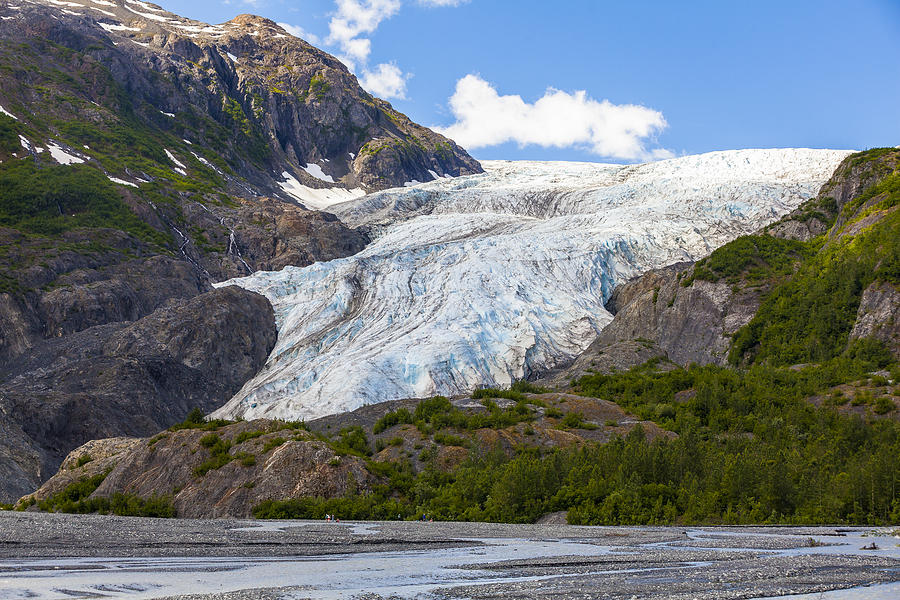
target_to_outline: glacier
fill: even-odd
[[[410,187],[390,189],[329,207],[347,225],[370,227],[375,241],[352,257],[229,280],[217,285],[237,285],[267,296],[275,309],[279,338],[264,368],[212,416],[219,417],[310,419],[392,399],[466,393],[479,386],[506,386],[518,379],[567,363],[585,349],[611,317],[603,305],[616,285],[647,270],[702,257],[720,245],[772,222],[814,195],[849,151],[796,149],[715,152],[638,165],[519,161],[484,161],[485,174],[438,180]]]

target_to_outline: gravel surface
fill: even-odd
[[[531,598],[619,598],[726,599],[771,597],[825,592],[821,598],[900,598],[900,549],[896,532],[856,529],[812,528],[753,528],[577,527],[565,525],[514,525],[467,523],[395,522],[374,523],[266,522],[239,520],[172,520],[0,512],[0,600],[24,598],[175,598],[237,600],[299,600],[309,598]],[[878,550],[860,550],[874,541]]]

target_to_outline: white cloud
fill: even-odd
[[[388,99],[404,99],[406,94],[406,84],[411,75],[403,72],[395,63],[383,63],[371,68],[367,67],[371,51],[371,41],[368,36],[374,32],[383,21],[395,15],[401,8],[404,0],[336,0],[336,9],[329,22],[329,33],[324,43],[339,48],[339,57],[350,70],[358,74],[362,86],[373,95]],[[415,0],[419,5],[437,7],[458,6],[470,0]],[[299,28],[291,29],[284,24],[279,24],[287,30],[299,37],[309,36]],[[316,44],[310,37],[304,38]]]
[[[406,83],[410,76],[409,74],[405,74],[401,69],[394,64],[388,64],[384,63],[378,65],[372,70],[365,69],[360,80],[362,87],[375,96],[387,99],[405,99],[406,87]]]
[[[370,40],[361,36],[374,32],[382,21],[392,16],[398,12],[401,6],[400,0],[336,0],[337,9],[330,21],[327,43],[338,46],[343,54],[342,59],[352,69],[358,64],[364,64],[367,60],[371,50]]]
[[[674,156],[670,151],[662,148],[648,149],[645,144],[667,127],[667,122],[660,111],[637,105],[615,105],[606,100],[597,101],[589,97],[585,91],[577,91],[571,94],[549,87],[545,95],[532,104],[527,103],[518,95],[500,95],[492,85],[478,76],[470,74],[458,81],[455,92],[450,100],[450,108],[457,122],[445,128],[433,128],[469,149],[491,146],[516,141],[520,146],[533,145],[562,148],[567,147],[582,148],[603,157],[628,160],[660,159]]]
[[[312,33],[305,31],[302,27],[282,22],[276,23],[290,34],[294,36],[302,39],[313,45],[318,45],[320,41],[319,37]]]
[[[469,0],[418,0],[418,3],[425,6],[440,7],[455,7],[469,2]]]

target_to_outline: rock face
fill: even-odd
[[[149,435],[181,419],[195,406],[210,412],[236,391],[263,364],[277,337],[271,306],[262,296],[229,286],[185,300],[176,300],[132,323],[122,322],[100,325],[45,342],[10,367],[7,380],[0,385],[0,415],[11,436],[3,436],[2,469],[19,476],[3,479],[2,497],[15,498],[31,490],[51,475],[70,450],[91,439],[120,435]]]
[[[250,517],[252,508],[264,500],[309,497],[339,497],[354,488],[361,492],[367,491],[375,480],[366,468],[363,460],[353,456],[338,456],[329,445],[307,432],[294,430],[274,421],[256,420],[219,428],[212,434],[205,430],[192,429],[164,432],[152,438],[121,438],[94,441],[73,451],[56,474],[31,496],[38,502],[60,491],[74,481],[110,471],[93,496],[107,496],[120,492],[142,496],[171,496],[178,516],[188,518]],[[201,474],[196,470],[212,453],[200,439],[213,434],[230,446],[231,455],[244,456]],[[92,460],[79,466],[78,458],[88,454]]]
[[[586,355],[615,352],[613,346],[629,340],[644,341],[633,354],[635,360],[623,362],[621,366],[629,367],[645,362],[646,353],[642,351],[648,343],[661,355],[678,364],[725,364],[731,335],[750,320],[758,308],[762,292],[760,288],[741,289],[737,294],[732,285],[722,282],[715,283],[697,280],[687,287],[681,286],[681,279],[690,273],[692,264],[681,264],[650,272],[617,288],[611,300],[615,316],[587,351]]]
[[[850,335],[851,340],[862,338],[872,338],[882,341],[896,356],[900,356],[900,292],[894,284],[883,282],[874,282],[864,290],[853,329]]]
[[[68,486],[82,479],[102,475],[110,471],[126,453],[136,448],[141,442],[141,438],[127,437],[92,440],[77,448],[70,453],[61,464],[57,473],[43,484],[33,497],[36,501],[41,501],[64,490]]]
[[[362,459],[350,456],[340,457],[325,443],[304,432],[294,434],[278,431],[276,422],[255,421],[238,424],[221,432],[221,440],[234,443],[242,432],[267,431],[263,436],[232,445],[232,453],[243,452],[254,457],[254,464],[248,465],[237,459],[199,476],[195,474],[199,459],[204,459],[209,453],[199,442],[206,432],[194,430],[172,432],[153,444],[144,439],[124,455],[95,493],[101,496],[108,496],[117,491],[135,494],[143,497],[173,495],[177,515],[185,517],[251,516],[252,507],[266,499],[275,498],[283,499],[310,496],[334,497],[344,495],[354,485],[361,491],[369,489],[373,480]],[[287,440],[266,451],[266,444],[276,439]]]
[[[304,266],[320,261],[326,261],[355,254],[362,250],[369,241],[369,237],[359,229],[350,229],[331,213],[316,211],[309,211],[277,200],[264,198],[253,202],[246,202],[241,205],[235,218],[237,224],[235,229],[244,246],[242,257],[256,271],[277,271],[288,265]]]
[[[391,399],[467,393],[479,385],[500,386],[566,364],[586,349],[612,317],[603,307],[616,285],[646,270],[704,256],[718,246],[773,221],[815,195],[847,152],[797,149],[719,152],[641,165],[608,165],[583,163],[489,162],[487,174],[380,192],[332,208],[349,225],[371,227],[375,240],[355,256],[307,267],[259,273],[230,282],[264,294],[274,304],[280,339],[265,368],[216,415],[224,417],[313,418]],[[699,330],[686,299],[674,306],[689,323],[671,328],[670,337],[692,336]],[[714,313],[743,310],[729,307],[721,289],[696,287]],[[701,356],[714,335],[697,341],[692,356]]]

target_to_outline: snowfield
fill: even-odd
[[[219,285],[238,285],[265,295],[275,308],[280,337],[264,368],[216,413],[216,417],[309,419],[391,399],[463,393],[484,385],[506,386],[518,378],[566,363],[586,348],[611,317],[603,305],[616,285],[642,272],[678,261],[698,259],[722,244],[777,219],[816,193],[848,151],[790,149],[725,151],[639,165],[516,161],[484,161],[487,174],[435,181],[408,188],[391,189],[333,206],[330,210],[351,226],[369,225],[377,237],[367,248],[353,257],[275,272],[260,272]]]

